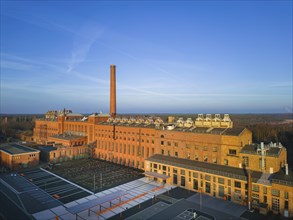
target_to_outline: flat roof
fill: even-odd
[[[208,173],[221,176],[234,178],[236,179],[243,180],[247,181],[247,171],[241,168],[231,167],[223,165],[209,163],[180,158],[155,154],[157,155],[151,156],[152,157],[146,159],[147,161],[161,163],[161,164],[172,165],[172,166],[184,168],[197,171]],[[252,174],[252,178],[253,182],[257,182],[257,180],[261,178],[262,173],[261,172],[253,171]]]
[[[15,143],[7,143],[9,144],[5,144],[1,145],[0,150],[1,150],[7,153],[12,155],[26,153],[34,152],[38,152],[40,151],[32,148],[31,148]]]
[[[47,146],[39,146],[38,148],[42,151],[48,152],[52,151],[57,150],[57,147]]]
[[[86,136],[69,135],[68,134],[64,135],[65,134],[61,134],[57,135],[51,136],[51,138],[55,138],[65,140],[71,140],[83,138],[86,138]]]
[[[176,127],[172,130],[168,130],[164,128],[164,130],[170,132],[174,131],[194,133],[211,134],[225,135],[234,136],[238,136],[247,128],[242,127],[230,128],[220,127],[222,128],[214,127],[194,127],[194,126],[189,128],[185,127]],[[160,125],[161,126],[157,126],[154,124],[147,124],[143,122],[142,123],[138,123],[134,122],[135,123],[121,122],[101,122],[100,125],[112,125],[126,127],[139,127],[154,128],[162,131],[164,126]]]
[[[280,172],[275,173],[272,178],[272,182],[276,184],[291,186],[293,186],[293,172],[290,170],[288,170],[288,175],[286,175],[286,172],[284,168],[283,168],[278,171]]]
[[[254,144],[250,145],[246,145],[241,149],[240,153],[248,154],[252,154],[256,155],[257,153],[258,146]],[[268,156],[278,156],[280,153],[282,149],[283,148],[275,147],[271,147],[267,148],[264,149],[267,149],[265,155]]]

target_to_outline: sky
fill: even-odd
[[[109,112],[109,73],[111,64],[116,64],[117,92],[117,113],[287,113],[293,111],[292,102],[292,1],[1,1],[1,49],[0,53],[1,63],[1,100],[0,113],[12,114],[21,113],[44,113],[49,110],[69,109],[77,113]]]

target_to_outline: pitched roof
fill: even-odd
[[[157,154],[145,160],[152,162],[155,162],[184,168],[208,173],[226,177],[229,177],[242,180],[247,180],[247,171],[241,168],[231,167],[223,165],[216,164],[197,161],[168,156],[160,155]],[[262,173],[261,172],[253,171],[252,174],[252,178],[254,182],[258,182],[256,181],[261,177]]]
[[[279,172],[275,173],[272,178],[272,182],[276,184],[286,185],[291,186],[293,186],[293,172],[289,170],[288,169],[288,174],[287,176],[284,168],[282,169],[280,169]]]

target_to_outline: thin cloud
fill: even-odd
[[[31,65],[26,64],[18,62],[10,61],[6,60],[2,60],[1,58],[0,66],[1,68],[6,69],[20,70],[23,71],[31,70],[33,66]]]
[[[71,52],[71,58],[68,65],[67,72],[68,73],[69,73],[77,66],[84,61],[85,61],[90,50],[96,41],[102,34],[104,32],[102,28],[98,27],[96,26],[98,25],[88,25],[83,28],[80,33],[75,35],[73,44],[73,48]]]

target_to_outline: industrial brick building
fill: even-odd
[[[252,132],[245,128],[233,127],[233,122],[226,113],[223,118],[218,114],[213,116],[209,114],[205,115],[199,114],[194,118],[179,118],[169,117],[166,122],[159,118],[133,117],[120,117],[116,113],[116,66],[110,65],[110,114],[94,114],[87,116],[64,111],[53,116],[50,110],[50,117],[35,121],[34,140],[39,143],[44,144],[52,143],[61,144],[67,149],[76,149],[82,147],[97,158],[128,166],[143,169],[149,178],[175,185],[191,190],[204,193],[212,196],[225,199],[259,209],[264,215],[269,210],[287,216],[293,216],[293,173],[288,170],[286,148],[279,144],[252,144]],[[55,161],[60,161],[60,151],[55,154]]]
[[[40,151],[20,144],[14,143],[10,143],[6,144],[2,144],[0,147],[0,164],[3,166],[7,167],[12,170],[17,170],[23,168],[31,167],[37,165],[39,162],[39,157]]]

